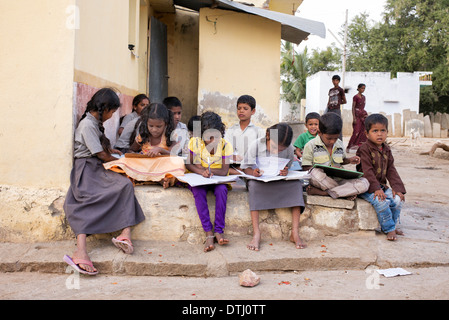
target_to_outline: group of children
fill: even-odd
[[[347,158],[342,142],[339,138],[342,126],[341,116],[330,112],[321,115],[312,112],[306,116],[306,132],[299,136],[293,144],[293,130],[288,124],[279,123],[264,130],[252,124],[251,117],[255,113],[256,103],[254,98],[248,95],[241,96],[237,101],[237,114],[239,122],[227,129],[218,114],[208,111],[199,116],[192,117],[187,126],[181,122],[182,104],[176,97],[169,97],[162,103],[151,103],[149,98],[141,94],[134,99],[132,116],[125,118],[118,132],[120,137],[113,149],[104,133],[103,122],[109,119],[120,106],[119,98],[113,89],[105,88],[98,91],[87,104],[86,110],[75,132],[74,163],[70,179],[71,183],[64,206],[68,221],[76,236],[77,248],[71,257],[67,255],[63,259],[80,272],[93,275],[98,272],[89,259],[86,246],[86,237],[91,234],[123,231],[111,241],[126,253],[132,253],[131,228],[146,219],[135,197],[133,184],[139,181],[160,183],[165,189],[179,182],[175,177],[190,171],[207,177],[242,173],[258,177],[263,174],[259,167],[259,158],[268,156],[289,159],[288,164],[280,171],[280,175],[287,175],[295,159],[295,155],[302,160],[303,170],[309,170],[311,175],[308,193],[329,195],[334,198],[343,197],[353,199],[358,195],[373,204],[377,212],[382,229],[390,240],[395,240],[400,231],[396,227],[405,191],[403,184],[395,169],[391,151],[386,143],[388,123],[385,117],[375,114],[366,119],[366,134],[368,141],[359,148],[356,156]],[[280,208],[292,208],[292,227],[290,239],[298,250],[306,247],[299,235],[300,214],[304,209],[302,180],[282,180],[269,182],[247,179],[249,204],[253,229],[253,237],[247,249],[258,251],[260,246],[259,211]],[[186,185],[192,192],[201,223],[206,235],[204,252],[213,250],[215,243],[225,245],[230,242],[224,235],[227,198],[229,186],[224,183],[193,187]],[[342,181],[327,176],[313,164],[321,164],[338,167],[348,163],[357,164],[357,170],[364,172],[364,178]],[[212,190],[216,198],[214,224],[210,219],[206,194]],[[176,155],[187,154],[187,160]],[[392,187],[386,187],[387,179]],[[125,153],[127,157],[116,158]]]

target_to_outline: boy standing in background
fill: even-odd
[[[341,118],[341,105],[347,103],[344,89],[339,86],[340,80],[340,76],[336,75],[335,74],[332,78],[332,82],[334,86],[334,87],[329,90],[329,97],[327,106],[325,114],[326,113],[330,112],[338,114]],[[339,138],[343,142],[342,133],[340,133]]]

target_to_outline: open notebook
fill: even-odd
[[[337,177],[345,179],[354,179],[359,178],[363,176],[363,172],[354,171],[341,168],[338,168],[316,164],[312,167],[322,169],[326,174],[327,175],[333,177]]]

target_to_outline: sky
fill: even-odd
[[[324,49],[329,46],[334,42],[339,48],[340,46],[328,29],[330,29],[335,36],[343,43],[343,39],[338,34],[345,22],[346,9],[348,9],[348,24],[358,14],[365,12],[369,14],[369,19],[376,21],[381,21],[381,15],[387,0],[304,0],[298,9],[296,16],[325,23],[326,35],[325,39],[315,35],[310,35],[308,40],[303,42],[298,46],[297,50],[302,51],[306,45],[309,52],[313,49]]]

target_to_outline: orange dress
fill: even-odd
[[[183,158],[176,155],[153,157],[146,156],[151,149],[158,147],[168,150],[170,150],[166,143],[166,139],[164,135],[161,141],[158,145],[153,146],[148,142],[142,145],[142,150],[139,154],[128,153],[123,157],[117,160],[102,164],[105,168],[119,173],[123,173],[134,180],[146,182],[150,181],[154,182],[158,182],[165,178],[171,178],[181,176],[183,176],[185,171],[185,166]],[[139,141],[140,137],[139,135],[135,140]]]

